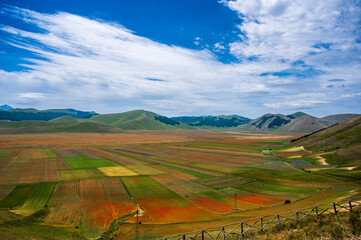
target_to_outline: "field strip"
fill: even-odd
[[[167,173],[171,175],[172,176],[181,177],[179,178],[188,179],[197,179],[197,177],[181,172],[171,169],[169,169],[165,167],[157,165],[153,165],[152,167],[159,170]]]
[[[77,157],[61,158],[73,169],[81,169],[92,168],[105,167],[109,167],[118,166],[112,162],[105,159],[101,159],[85,158],[78,156]]]
[[[104,175],[109,176],[134,176],[138,175],[138,174],[124,167],[120,166],[117,166],[113,167],[102,167],[98,168]]]
[[[87,151],[96,155],[99,155],[114,161],[118,164],[122,165],[127,164],[135,164],[134,162],[124,159],[115,154],[111,152],[99,149],[87,149]]]
[[[98,156],[87,151],[83,149],[73,149],[72,151],[79,153],[81,153],[87,156],[88,157],[95,159],[99,159],[102,158]]]
[[[152,158],[141,157],[141,158],[150,163],[164,164],[172,166],[177,168],[181,168],[187,170],[201,173],[214,176],[218,175],[220,174],[208,171],[202,169],[194,168],[177,164],[164,161],[160,160],[150,159]]]
[[[167,148],[179,149],[186,150],[191,150],[203,152],[211,152],[220,153],[224,153],[236,156],[252,156],[261,157],[265,157],[262,153],[258,153],[248,152],[244,153],[240,152],[224,150],[207,148],[203,147],[198,147],[200,148],[194,147],[190,147],[172,146],[168,146]]]
[[[18,185],[5,197],[1,200],[0,201],[0,208],[4,208],[8,209],[11,208],[15,208],[24,204],[24,203],[29,197],[33,192],[35,188],[35,185]]]
[[[75,180],[80,179],[99,178],[106,176],[96,168],[91,168],[93,169],[75,169],[63,170],[59,170],[60,177],[62,181]]]
[[[79,224],[81,215],[80,204],[80,185],[79,181],[74,181],[72,182],[60,182],[57,186],[53,197],[49,205],[50,213],[45,219],[45,223],[50,224],[56,224],[60,226],[74,226]]]
[[[150,177],[144,176],[140,176],[136,177],[123,177],[122,180],[130,193],[137,203],[154,219],[155,223],[166,223],[189,222],[206,220],[210,220],[216,216],[197,206],[192,204],[184,199],[180,196],[163,185],[159,183]]]
[[[59,158],[59,156],[51,149],[45,149],[44,151],[48,159],[49,158]]]
[[[66,149],[54,149],[53,151],[62,158],[71,157],[78,157],[77,155],[73,153]]]
[[[163,175],[167,173],[165,172],[160,170],[152,167],[152,166],[142,164],[144,165],[131,165],[125,166],[129,169],[139,174],[140,175]]]
[[[134,157],[134,155],[132,155],[136,153],[132,152],[122,151],[114,149],[105,149],[108,151],[112,153],[113,154],[117,155],[117,156],[122,158],[124,162],[125,161],[127,161],[130,163],[126,165],[142,164],[145,163],[137,158],[139,157]],[[143,156],[142,154],[141,156]]]
[[[131,152],[143,154],[148,155],[160,155],[158,154],[149,152],[137,150],[125,148],[116,148],[119,150]]]
[[[87,238],[95,238],[103,231],[109,227],[110,222],[114,219],[131,213],[138,209],[136,205],[129,196],[120,179],[118,178],[106,178],[104,179],[89,179],[80,181],[81,206],[82,212],[81,222],[82,226],[82,231]]]
[[[47,205],[51,198],[54,190],[57,183],[42,183],[38,184],[33,192],[30,196],[21,207],[15,210],[12,210],[14,213],[26,216],[28,216],[44,208],[45,205]]]

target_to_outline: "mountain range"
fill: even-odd
[[[61,109],[39,110],[32,108],[23,109],[17,108],[14,109],[9,106],[9,110],[0,110],[0,133],[54,132],[120,132],[126,130],[152,130],[175,129],[193,129],[202,128],[206,129],[231,128],[237,130],[258,131],[293,132],[308,133],[318,131],[356,116],[358,114],[344,114],[332,115],[321,118],[314,117],[302,112],[298,112],[289,115],[275,114],[268,113],[256,119],[251,119],[237,115],[201,116],[189,116],[173,117],[169,118],[155,113],[143,110],[136,110],[122,113],[106,114],[99,114],[92,111],[82,111],[71,109]]]

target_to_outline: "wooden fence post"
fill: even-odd
[[[296,213],[297,222],[299,222],[299,212],[297,210]]]
[[[261,222],[261,231],[263,231],[263,218],[261,216],[260,220]]]
[[[349,204],[350,212],[352,212],[352,204],[350,199],[348,202]]]
[[[186,240],[186,236],[187,235],[183,234],[183,240]]]
[[[335,214],[337,213],[337,210],[335,202],[333,202],[333,206]]]
[[[205,230],[202,230],[202,240],[204,240],[204,234]]]
[[[222,239],[225,240],[225,229],[223,225],[222,230],[222,236],[223,234]]]
[[[318,207],[317,206],[315,207],[316,213],[316,217],[318,218],[319,217],[318,212]]]
[[[241,231],[242,239],[244,236],[244,231],[243,226],[243,222],[241,222]]]
[[[278,213],[277,216],[278,224],[280,227],[281,222],[280,224],[280,219]]]

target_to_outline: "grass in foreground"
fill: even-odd
[[[359,209],[351,213],[347,212],[334,214],[323,215],[318,218],[307,218],[298,223],[296,221],[287,223],[280,226],[276,226],[263,232],[256,231],[245,235],[246,239],[267,239],[287,240],[320,239],[330,239],[334,240],[349,239],[358,239],[361,235],[361,210]]]
[[[10,239],[14,240],[33,239],[42,239],[46,240],[53,239],[53,240],[57,239],[61,240],[66,239],[85,239],[81,234],[79,229],[73,227],[69,228],[63,228],[45,225],[41,224],[42,220],[49,214],[49,209],[43,209],[31,215],[26,217],[19,215],[6,211],[0,211],[0,239]]]

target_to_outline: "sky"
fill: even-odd
[[[318,117],[341,113],[361,113],[361,0],[172,0],[140,0],[136,1],[116,0],[69,0],[55,1],[33,0],[1,0],[0,5],[0,105],[8,104],[14,107],[43,109],[58,108],[71,108],[81,110],[93,110],[99,113],[123,112],[138,109],[144,109],[168,116],[236,114],[253,118],[269,112],[287,114],[302,111]]]

